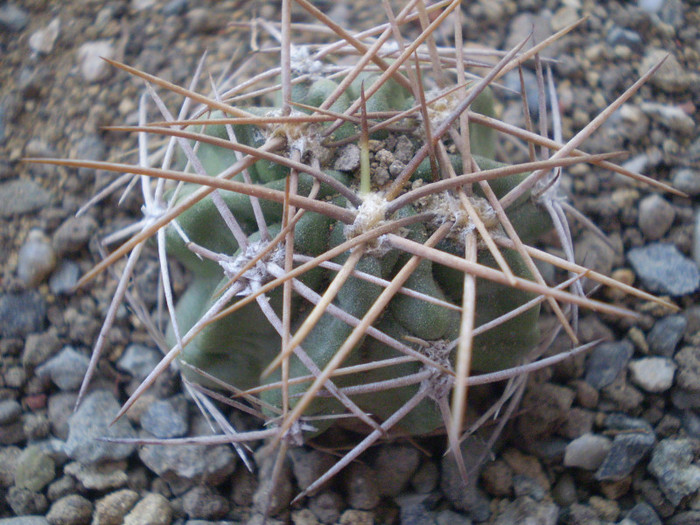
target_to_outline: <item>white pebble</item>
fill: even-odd
[[[58,37],[60,28],[60,22],[59,18],[55,18],[48,26],[35,32],[30,36],[29,43],[30,48],[36,53],[47,54],[51,52]]]
[[[27,287],[33,288],[42,282],[53,270],[56,264],[56,257],[50,241],[40,230],[31,230],[28,235],[18,254],[18,260],[17,273],[19,278],[25,283]]]
[[[104,79],[111,71],[111,66],[101,58],[113,58],[115,53],[114,48],[111,42],[107,40],[94,41],[87,42],[78,49],[78,60],[80,64],[81,73],[85,80],[89,82],[93,82]]]
[[[660,357],[649,357],[631,361],[628,366],[631,373],[631,380],[638,386],[649,392],[657,393],[666,391],[672,386],[677,365],[671,359]]]
[[[598,469],[607,455],[612,445],[611,441],[608,437],[587,433],[571,441],[566,447],[563,465],[567,467],[577,467],[592,471]]]

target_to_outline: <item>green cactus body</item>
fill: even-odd
[[[260,372],[279,354],[282,340],[254,301],[228,317],[206,327],[182,352],[181,359],[243,390],[260,384]],[[442,344],[459,336],[459,312],[399,293],[374,326],[400,342],[408,336]],[[538,341],[537,322],[540,307],[535,307],[474,339],[473,369],[486,371],[499,370],[516,364]],[[167,230],[168,251],[196,274],[176,308],[180,332],[185,333],[213,304],[227,279],[218,263],[201,260],[190,251],[173,227]],[[177,222],[191,241],[224,255],[242,253],[209,197],[182,214]],[[295,252],[315,256],[345,241],[343,224],[308,211],[295,228]],[[463,274],[424,259],[403,286],[442,300],[461,301]],[[300,345],[320,370],[324,368],[352,331],[352,327],[326,312]],[[528,302],[534,295],[479,279],[477,283],[476,327]],[[382,291],[381,287],[351,276],[337,294],[334,304],[355,317],[362,318]],[[416,393],[418,384],[375,394],[362,394],[353,399],[362,409],[385,420]],[[547,217],[526,194],[509,211],[509,216],[523,239],[531,239],[551,226]],[[367,100],[367,111],[403,110],[415,103],[411,95],[391,80]],[[390,280],[409,258],[391,249],[381,255],[365,254],[355,269]],[[433,400],[425,399],[401,423],[401,427],[412,434],[428,433],[442,424],[441,414]],[[338,387],[376,382],[420,372],[423,364],[412,362],[335,379]],[[260,240],[249,197],[221,190],[223,200],[249,236],[250,243]],[[401,355],[396,350],[366,335],[348,357],[343,366],[373,362]],[[288,169],[261,159],[248,169],[253,182],[284,191]],[[295,84],[292,99],[318,107],[337,85],[329,79]],[[493,160],[493,131],[479,126],[471,127],[471,144],[480,157],[475,157],[482,170],[501,166]],[[201,143],[197,153],[209,175],[217,175],[236,161],[231,151]],[[307,411],[307,415],[340,413],[346,410],[335,398],[317,396]],[[252,125],[233,126],[239,142],[258,148],[265,140],[264,132]],[[377,76],[364,73],[330,109],[342,112],[350,106],[352,96],[359,96],[359,87],[363,81],[367,87]],[[262,211],[273,235],[281,229],[282,205],[261,200]],[[301,279],[320,295],[335,273],[317,269]],[[512,250],[502,252],[517,277],[532,278],[520,256]],[[501,197],[526,176],[521,174],[491,181],[494,192]],[[295,298],[292,323],[297,328],[312,308],[307,301]],[[289,378],[309,375],[309,369],[294,355],[289,360]],[[423,243],[430,233],[424,223],[409,227],[408,238]],[[262,393],[263,401],[281,407],[281,391],[275,388]],[[412,178],[433,181],[428,160],[423,162]],[[307,195],[311,189],[312,177],[302,173],[299,177],[299,194]],[[281,288],[267,295],[273,309],[281,316]],[[356,125],[345,123],[331,138],[342,138],[358,132]],[[308,382],[290,387],[291,406],[306,390]],[[490,92],[476,99],[485,113],[491,112],[493,103]],[[438,247],[461,256],[463,249],[453,241],[442,241]],[[206,126],[205,133],[227,139],[225,126]],[[496,268],[494,261],[485,250],[480,250],[478,262]],[[325,170],[348,186],[352,182],[346,174]],[[320,198],[334,198],[333,190],[322,184]],[[450,157],[456,172],[462,173],[461,156]],[[399,211],[394,218],[415,214],[410,206]],[[248,109],[255,114],[270,114],[271,108]],[[266,384],[280,380],[279,372],[265,379]],[[186,184],[179,198],[195,189]],[[348,258],[348,253],[334,259],[341,264]],[[174,343],[171,329],[169,342]]]

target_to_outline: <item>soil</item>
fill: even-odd
[[[433,457],[420,456],[410,474],[397,474],[398,492],[371,494],[384,483],[381,472],[415,460],[404,448],[380,447],[330,489],[289,509],[282,507],[276,519],[305,523],[464,523],[475,522],[512,523],[529,518],[538,523],[700,523],[700,366],[700,310],[694,277],[700,257],[695,200],[700,193],[700,107],[700,11],[695,1],[623,2],[531,0],[522,1],[464,2],[463,15],[466,39],[488,47],[509,48],[533,30],[539,40],[585,14],[588,21],[545,53],[554,60],[564,139],[573,136],[660,57],[670,54],[662,70],[585,144],[588,152],[627,150],[627,166],[689,193],[688,198],[659,191],[644,184],[583,165],[567,171],[564,181],[570,202],[607,234],[604,243],[580,222],[571,221],[578,261],[669,299],[680,308],[678,312],[610,290],[594,290],[596,297],[631,308],[642,315],[634,322],[584,313],[580,325],[581,341],[605,340],[604,349],[532,375],[523,403],[479,477],[478,502],[468,510],[449,484],[450,466],[440,459],[440,444],[431,441],[421,444]],[[110,463],[110,472],[119,479],[96,488],[75,472],[60,444],[66,441],[71,404],[77,385],[60,387],[36,370],[68,346],[75,350],[78,369],[92,348],[116,285],[109,272],[73,294],[61,289],[58,269],[73,265],[82,276],[100,259],[97,239],[140,216],[138,198],[108,197],[77,223],[72,218],[81,205],[113,179],[105,173],[24,163],[22,157],[64,157],[133,162],[135,137],[102,129],[104,125],[135,124],[143,82],[112,67],[90,66],[83,45],[102,42],[98,52],[184,86],[205,50],[209,69],[215,78],[230,60],[240,60],[255,45],[248,32],[233,23],[257,17],[277,20],[277,3],[236,0],[204,2],[151,0],[63,2],[28,0],[0,5],[0,247],[0,464],[0,523],[19,515],[43,516],[51,523],[117,523],[129,512],[128,523],[255,522],[255,482],[239,461],[233,473],[221,471],[221,479],[184,480],[157,473],[136,452]],[[135,382],[115,365],[132,343],[152,346],[147,330],[131,311],[120,309],[99,368],[97,384],[122,402]],[[658,244],[676,246],[682,261],[673,275],[686,286],[679,291],[658,286],[631,262],[630,251]],[[348,27],[362,29],[384,17],[376,9],[320,1],[315,4]],[[26,467],[33,445],[39,446],[49,480],[34,487],[16,473]],[[500,113],[518,125],[519,99],[502,95]],[[136,281],[145,301],[153,304],[147,293],[157,274],[143,273]],[[179,400],[177,382],[159,386],[158,396]],[[290,494],[301,484],[298,463],[291,461]],[[583,440],[586,457],[572,462],[572,443]],[[665,367],[672,367],[670,383],[649,379]],[[523,155],[513,144],[502,144],[502,155]],[[20,249],[32,241],[35,257],[20,258]],[[44,30],[60,22],[55,42]],[[309,21],[308,15],[295,7],[294,20]],[[110,519],[105,508],[125,508]],[[595,379],[613,370],[610,381]],[[272,65],[277,56],[261,56]],[[163,92],[166,103],[178,100]],[[41,250],[51,245],[54,256]]]

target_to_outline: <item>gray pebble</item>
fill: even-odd
[[[611,448],[603,463],[596,473],[595,478],[601,481],[618,481],[630,475],[637,464],[650,452],[656,441],[655,435],[649,424],[643,420],[631,418],[620,414],[612,414],[606,418],[605,426],[612,430],[622,431],[615,435]]]
[[[291,461],[292,469],[293,474],[300,489],[304,490],[334,465],[334,458],[328,454],[314,449],[309,449],[302,447],[297,447],[289,450],[288,455]]]
[[[92,217],[85,215],[78,217],[71,217],[64,222],[54,233],[53,238],[53,246],[59,256],[69,253],[74,253],[82,249],[92,236],[97,228],[97,223]]]
[[[631,380],[635,384],[648,392],[657,393],[663,392],[667,390],[672,386],[675,372],[678,366],[671,359],[662,357],[649,357],[631,361],[628,366],[631,373]]]
[[[596,389],[602,388],[611,384],[620,373],[624,370],[633,354],[634,350],[632,343],[627,340],[622,340],[624,341],[604,343],[595,348],[591,353],[587,362],[585,381]]]
[[[626,514],[626,518],[631,520],[638,525],[663,525],[658,515],[652,506],[643,501],[638,503]]]
[[[256,511],[261,513],[266,510],[271,515],[277,514],[287,508],[292,500],[293,492],[292,475],[289,461],[285,458],[281,465],[277,478],[273,480],[273,470],[275,466],[277,454],[275,449],[270,446],[262,446],[255,451],[254,458],[258,468],[258,486],[253,498],[253,506]],[[274,482],[274,491],[271,490]]]
[[[26,10],[22,9],[10,1],[0,6],[0,27],[9,32],[20,32],[25,28],[29,21],[29,15]]]
[[[112,443],[97,440],[104,437],[121,438],[135,438],[136,434],[126,418],[122,418],[112,424],[113,419],[119,409],[119,404],[114,395],[105,390],[99,390],[90,393],[84,398],[77,411],[73,413],[69,421],[69,434],[66,444],[66,452],[71,458],[86,464],[125,458],[131,454],[135,448],[134,444]]]
[[[643,43],[641,37],[637,32],[615,25],[607,32],[606,41],[612,48],[618,45],[623,45],[635,51],[641,51],[643,48]]]
[[[408,484],[412,476],[418,467],[420,462],[420,453],[415,447],[406,445],[388,445],[381,447],[373,464],[380,496],[397,497]]]
[[[184,445],[176,447],[170,447],[159,445],[146,445],[139,448],[139,457],[148,468],[166,480],[184,478],[192,482],[214,486],[223,482],[234,470],[237,457],[230,446],[217,446],[211,447],[196,445]],[[209,435],[211,431],[202,416],[197,414],[190,423],[192,435]]]
[[[700,170],[687,167],[682,167],[673,171],[671,177],[672,185],[679,190],[684,192],[692,197],[695,196],[700,195]]]
[[[9,400],[0,401],[0,425],[4,425],[10,423],[15,422],[18,418],[22,412],[21,405],[17,401],[8,399]]]
[[[171,0],[163,7],[162,11],[165,16],[180,15],[184,14],[187,10],[188,4],[187,0]]]
[[[598,469],[609,452],[612,445],[611,441],[607,437],[588,433],[576,438],[567,445],[563,462],[564,466],[581,468],[592,471]]]
[[[29,46],[35,53],[44,54],[49,54],[52,50],[60,32],[60,19],[56,17],[45,27],[34,32],[29,39]]]
[[[309,508],[320,522],[326,524],[332,524],[337,522],[345,505],[342,497],[335,492],[329,491],[324,491],[310,498],[308,502]]]
[[[472,521],[468,517],[463,514],[457,513],[451,510],[447,509],[439,512],[436,517],[436,521],[437,525],[472,525]]]
[[[680,107],[650,102],[646,102],[639,105],[643,112],[653,120],[670,130],[685,136],[693,133],[695,126],[693,118],[687,115]],[[669,55],[669,59],[673,59],[673,55]]]
[[[666,59],[663,64],[651,78],[651,84],[668,93],[675,93],[686,91],[689,87],[694,78],[684,67],[673,54],[669,54],[667,50],[658,48],[649,47],[643,59],[640,67],[640,71],[646,71],[666,57]],[[643,103],[643,105],[653,103]]]
[[[65,465],[64,472],[72,476],[79,481],[84,488],[88,490],[96,490],[103,491],[109,489],[118,488],[124,486],[128,480],[125,461],[107,461],[96,464],[86,465],[79,462],[72,462]]]
[[[172,438],[184,436],[187,432],[188,428],[187,420],[182,410],[177,410],[169,400],[156,400],[148,406],[141,416],[140,421],[142,428],[158,438]]]
[[[21,517],[4,518],[0,518],[0,525],[50,525],[46,518],[42,516],[19,516]]]
[[[638,0],[637,3],[638,7],[642,10],[649,13],[656,13],[661,10],[664,4],[664,0]]]
[[[68,438],[69,430],[69,420],[72,414],[77,398],[77,393],[71,392],[61,392],[51,395],[48,399],[48,408],[47,412],[53,434],[60,439],[65,440]]]
[[[639,213],[638,220],[640,229],[647,239],[654,241],[659,239],[668,232],[675,218],[675,210],[671,204],[663,198],[657,194],[652,194],[642,200],[639,204]]]
[[[228,503],[225,498],[208,487],[202,486],[197,486],[187,492],[183,497],[183,508],[188,517],[198,519],[205,519],[209,520],[222,518],[228,511]]]
[[[348,504],[352,509],[369,510],[375,508],[380,502],[379,489],[374,471],[368,466],[362,463],[352,463],[343,473],[344,490],[343,493]]]
[[[671,503],[678,505],[684,497],[697,493],[700,488],[700,467],[693,464],[697,442],[687,439],[676,439],[670,438],[662,441],[655,447],[648,467],[650,472],[656,477],[662,490]]]
[[[517,523],[536,523],[540,525],[554,525],[558,522],[559,510],[556,504],[536,501],[528,496],[520,497],[513,501],[506,504],[501,512],[496,518],[493,523],[496,525],[507,525]]]
[[[44,299],[41,294],[35,291],[28,291],[19,293],[11,293],[0,295],[0,335],[3,337],[23,337],[29,334],[42,331],[44,325],[46,313],[46,304]]]
[[[4,489],[14,484],[14,474],[16,463],[21,451],[18,447],[10,446],[0,447],[0,488]]]
[[[78,282],[80,275],[80,268],[78,264],[72,261],[66,260],[61,260],[49,279],[49,290],[55,295],[69,294],[74,289]]]
[[[93,133],[82,137],[78,141],[75,148],[74,157],[86,160],[101,161],[106,159],[107,155],[107,148],[104,142],[99,135]],[[95,177],[95,170],[91,168],[82,167],[78,169],[79,177],[86,179]],[[98,174],[107,172],[97,171]]]
[[[679,368],[678,369],[676,380],[679,387],[688,391],[696,393],[700,391],[700,347],[689,346],[681,349],[675,356],[675,360]]]
[[[440,477],[437,465],[432,461],[426,460],[419,467],[414,474],[411,480],[411,484],[414,490],[419,493],[427,493],[433,491],[436,487]]]
[[[672,357],[678,344],[683,337],[688,325],[687,319],[681,315],[671,315],[660,319],[656,322],[647,337],[647,342],[652,353],[665,357]]]
[[[53,503],[46,517],[51,525],[88,525],[91,521],[93,506],[91,502],[84,497],[77,494],[73,494],[64,497]]]
[[[53,502],[66,496],[77,492],[77,484],[74,478],[69,475],[65,475],[58,479],[57,479],[50,484],[47,489],[46,494],[49,500]]]
[[[5,500],[10,506],[15,515],[25,515],[44,514],[48,508],[48,500],[43,494],[32,491],[28,489],[24,489],[13,486],[9,488],[5,496]]]
[[[672,244],[655,243],[643,247],[630,250],[628,254],[628,259],[645,287],[653,292],[662,293],[678,296],[692,293],[700,287],[700,271],[695,263],[681,254],[679,250]]]
[[[124,352],[118,360],[116,364],[119,369],[130,374],[136,379],[143,380],[152,371],[159,362],[162,356],[157,350],[138,344],[131,344],[126,348]]]
[[[78,352],[72,347],[66,345],[59,353],[37,368],[36,373],[39,377],[48,377],[56,386],[62,390],[67,391],[77,390],[80,386],[87,371],[89,364],[89,358]]]
[[[96,82],[107,78],[111,73],[113,68],[101,58],[114,58],[115,52],[114,45],[108,40],[99,40],[87,42],[81,45],[77,52],[77,59],[82,76],[88,82]]]
[[[466,486],[459,472],[453,453],[443,456],[441,463],[442,476],[440,482],[440,488],[447,499],[456,510],[467,510],[474,512],[481,507],[481,501],[482,497],[477,491],[473,483]],[[475,436],[471,436],[462,442],[461,449],[467,472],[474,470],[473,479],[478,478],[477,468],[479,465],[475,462],[484,454],[488,454],[484,440]]]
[[[35,492],[39,492],[55,478],[55,462],[49,455],[45,453],[37,446],[28,446],[20,455],[17,459],[15,470],[15,486],[19,488],[27,489]]]
[[[29,368],[33,368],[43,363],[60,349],[61,344],[56,327],[51,327],[47,331],[36,334],[29,334],[26,339],[22,354],[22,366]]]
[[[0,426],[0,445],[12,445],[17,444],[25,440],[26,437],[22,420],[9,424]]]
[[[173,510],[169,501],[162,495],[153,493],[149,493],[142,498],[124,518],[123,525],[140,525],[147,523],[150,525],[169,525],[172,521]]]
[[[422,502],[413,502],[413,503],[402,505],[400,507],[400,519],[402,525],[436,525],[435,519],[429,511],[425,504]]]
[[[41,231],[35,229],[30,231],[24,243],[20,248],[18,253],[17,272],[18,276],[28,288],[33,288],[39,285],[53,270],[56,264],[56,256],[52,246],[48,239]]]
[[[353,171],[359,167],[360,163],[360,150],[358,146],[354,144],[349,144],[342,147],[336,157],[334,165],[333,164],[334,169],[341,171]]]

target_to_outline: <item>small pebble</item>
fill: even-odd
[[[671,204],[662,197],[656,194],[653,194],[641,200],[639,207],[639,213],[638,220],[640,229],[648,240],[654,241],[659,239],[668,232],[675,218],[675,210]]]
[[[626,514],[626,518],[639,525],[662,525],[661,520],[652,506],[643,501],[638,503]]]
[[[656,13],[662,9],[665,0],[638,0],[637,4],[640,9],[646,12],[651,13]]]
[[[80,386],[87,371],[89,364],[89,358],[81,353],[77,352],[74,348],[66,345],[59,353],[37,368],[36,372],[37,376],[50,378],[52,382],[62,390],[66,391],[77,390]]]
[[[18,418],[22,412],[21,406],[18,402],[14,400],[9,399],[7,400],[0,401],[0,425],[4,425],[10,423],[15,422]]]
[[[633,354],[634,350],[632,343],[626,340],[617,342],[604,343],[595,348],[591,353],[587,362],[585,381],[595,388],[599,389],[611,384],[620,373],[624,370]]]
[[[54,233],[53,238],[53,246],[59,256],[69,253],[74,253],[82,249],[93,235],[97,228],[97,223],[91,216],[83,215],[79,217],[72,217],[63,222]]]
[[[606,437],[589,433],[576,438],[567,445],[563,463],[567,467],[577,467],[592,471],[598,469],[609,452],[612,445],[611,441]]]
[[[683,348],[676,354],[675,358],[678,368],[676,379],[677,385],[681,388],[691,392],[700,392],[700,347],[689,346]]]
[[[0,216],[7,218],[33,212],[47,206],[52,199],[51,194],[31,180],[23,179],[13,180],[0,184]]]
[[[15,515],[19,516],[26,515],[43,515],[49,507],[47,498],[43,494],[32,491],[28,489],[24,489],[12,486],[5,494],[5,500],[10,506]]]
[[[177,410],[169,400],[156,400],[148,406],[141,416],[140,422],[143,429],[149,432],[155,437],[164,439],[184,436],[188,429],[187,421],[182,410]]]
[[[60,32],[60,17],[55,17],[47,26],[33,33],[29,39],[29,47],[35,52],[41,54],[49,54],[52,50]]]
[[[310,498],[308,504],[315,517],[322,523],[327,524],[332,524],[336,523],[342,511],[345,506],[343,498],[335,492],[329,491],[324,491]]]
[[[139,499],[138,493],[129,489],[124,489],[108,494],[97,501],[95,505],[95,509],[93,517],[93,525],[122,525],[125,516]]]
[[[415,447],[406,445],[387,445],[381,447],[373,464],[380,495],[391,497],[395,497],[399,495],[408,483],[420,463],[420,453]]]
[[[88,525],[91,520],[93,507],[91,502],[84,497],[77,494],[73,494],[60,499],[53,503],[46,517],[51,525]]]
[[[46,314],[46,304],[44,299],[41,294],[36,291],[27,291],[25,292],[4,294],[0,295],[0,336],[5,337],[25,337],[30,334],[40,332],[43,330]]]
[[[40,284],[52,271],[55,267],[56,263],[56,257],[53,249],[47,237],[39,230],[33,229],[29,233],[24,243],[20,248],[18,254],[17,272],[18,276],[28,288],[33,288]]]
[[[494,525],[508,525],[518,523],[536,523],[539,525],[554,525],[558,522],[558,518],[560,510],[556,504],[549,502],[539,502],[527,496],[522,496],[511,502],[506,503],[494,521]]]
[[[672,504],[678,505],[683,498],[697,493],[700,489],[700,466],[693,464],[695,453],[693,442],[688,439],[669,438],[663,440],[657,444],[652,453],[652,457],[648,469],[657,479],[661,489]]]
[[[55,462],[51,457],[36,446],[30,446],[21,452],[17,459],[15,467],[15,486],[19,488],[27,489],[35,492],[39,492],[55,478]]]
[[[113,58],[115,54],[115,49],[112,43],[108,40],[95,41],[87,42],[81,45],[77,52],[77,58],[82,76],[88,82],[96,82],[107,78],[111,73],[113,68],[105,61],[101,58]]]
[[[646,288],[653,292],[669,294],[675,296],[690,294],[700,287],[700,271],[695,263],[681,254],[679,250],[672,244],[655,243],[639,248],[634,248],[628,252],[628,258],[638,276]]]
[[[611,430],[619,432],[615,436],[610,450],[595,475],[596,479],[600,481],[619,481],[629,476],[639,462],[650,452],[656,441],[655,434],[649,424],[644,420],[632,418],[621,414],[612,414],[605,419],[605,426]]]
[[[670,130],[678,133],[682,135],[688,135],[694,132],[695,124],[694,120],[679,107],[650,102],[641,103],[641,109],[651,118]]]
[[[682,339],[688,325],[687,319],[681,315],[671,315],[659,319],[654,325],[647,337],[647,342],[652,353],[663,357],[672,357],[680,340]]]
[[[169,501],[163,495],[152,493],[148,493],[140,500],[124,518],[123,525],[140,525],[144,524],[155,525],[168,525],[172,522],[173,510]]]
[[[49,279],[49,290],[55,295],[61,295],[68,294],[74,289],[78,282],[80,275],[80,268],[78,264],[72,261],[66,260],[60,261]]]
[[[379,503],[380,499],[379,492],[374,471],[366,465],[361,463],[352,463],[345,471],[343,475],[344,485],[344,489],[343,493],[348,504],[352,509],[366,510],[370,510],[376,507]]]
[[[209,487],[197,486],[188,491],[183,497],[183,509],[189,518],[210,520],[222,518],[228,511],[229,506],[227,500]]]
[[[122,438],[135,438],[136,434],[126,418],[122,418],[112,424],[113,418],[119,410],[120,404],[111,392],[104,390],[98,390],[88,394],[83,400],[77,411],[72,414],[69,421],[69,434],[66,443],[66,452],[71,458],[86,464],[102,462],[108,460],[118,460],[128,457],[136,447],[132,444],[118,443],[111,443],[99,440],[97,438],[109,437]]]
[[[30,18],[28,12],[12,2],[7,2],[0,7],[0,28],[1,28],[9,32],[21,32],[27,25]]]
[[[631,379],[633,383],[642,388],[648,392],[657,393],[663,392],[667,390],[672,386],[675,372],[678,366],[671,359],[660,357],[651,357],[631,361],[628,365],[631,373]]]
[[[700,195],[700,170],[687,167],[682,167],[673,171],[671,177],[672,185],[679,190],[682,191],[692,197]]]
[[[134,378],[140,380],[144,379],[155,367],[159,362],[161,358],[161,354],[157,350],[138,344],[130,344],[124,351],[116,364],[119,369],[130,374]]]
[[[96,464],[86,465],[79,462],[71,462],[64,466],[64,472],[72,476],[79,481],[85,489],[103,491],[108,489],[119,488],[125,485],[128,480],[125,461],[107,461]]]

